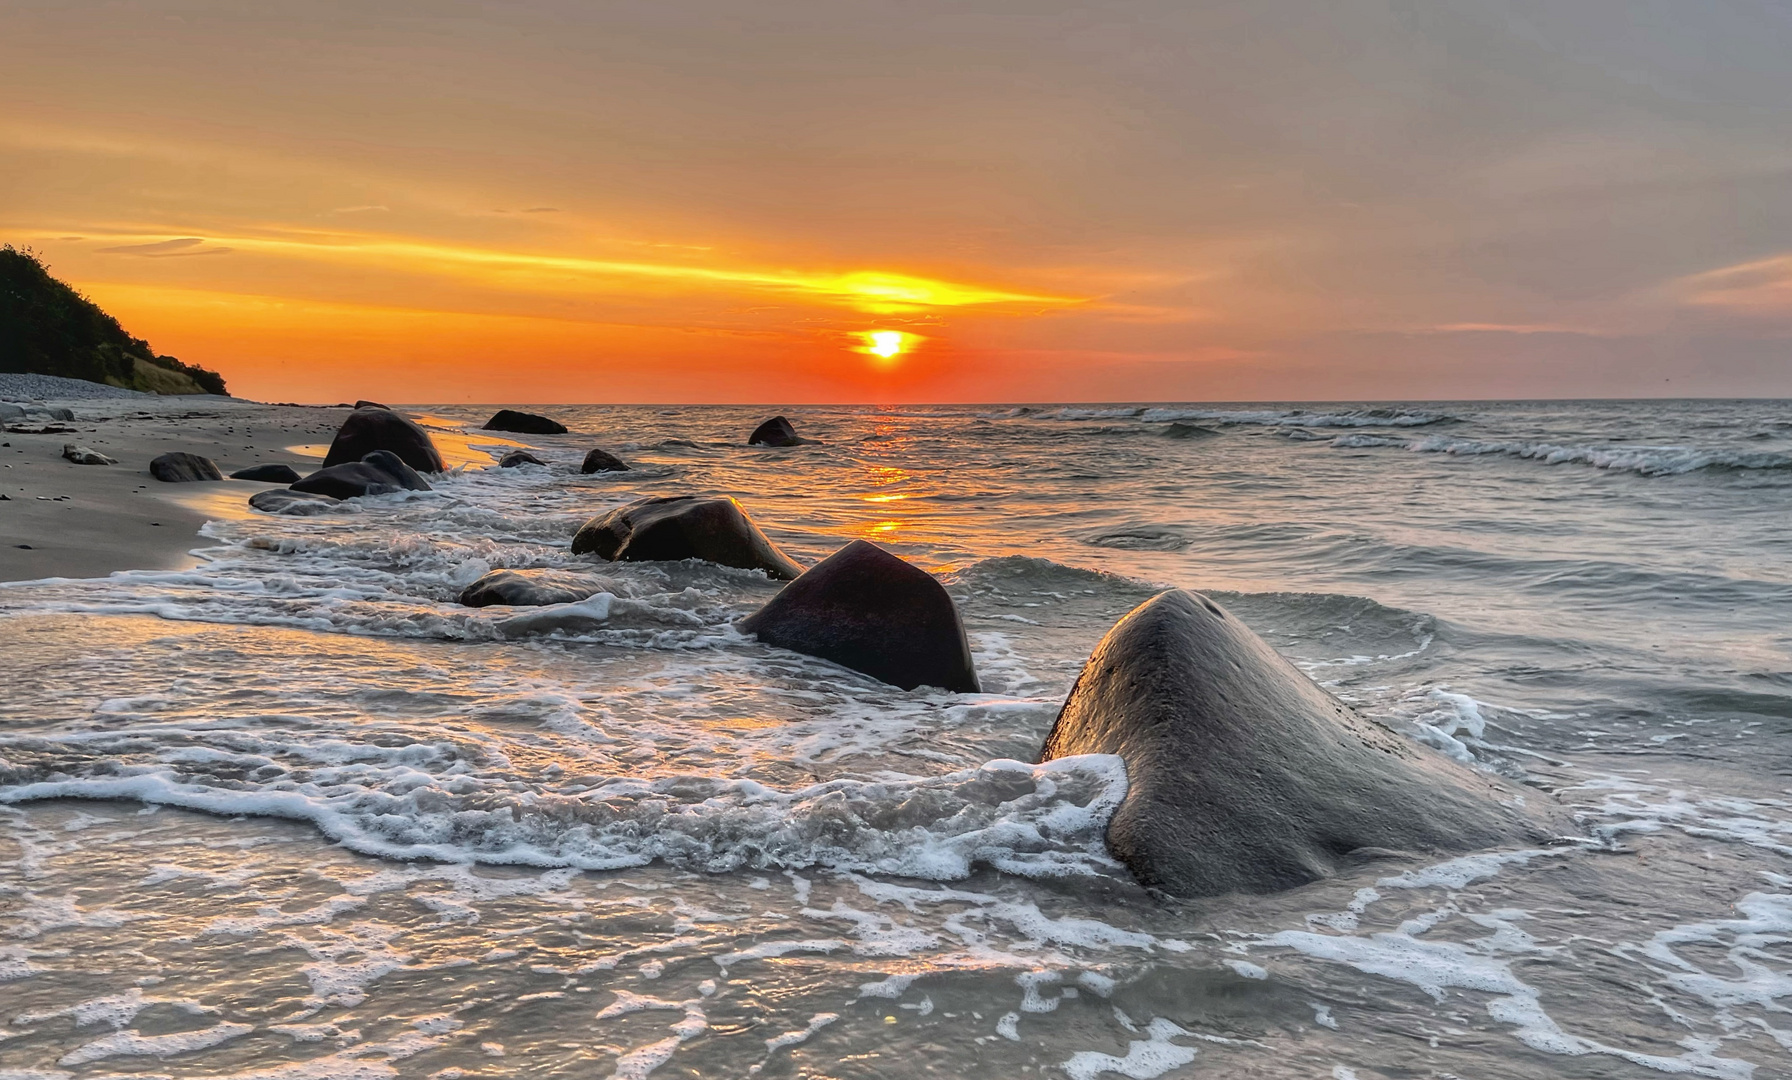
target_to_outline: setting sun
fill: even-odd
[[[901,354],[911,349],[914,343],[919,340],[916,336],[898,331],[865,331],[860,334],[867,343],[859,350],[885,362],[892,362]]]

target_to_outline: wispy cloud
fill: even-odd
[[[97,249],[98,253],[131,255],[143,257],[161,257],[228,254],[233,250],[228,247],[201,248],[205,241],[201,238],[179,238],[142,244],[126,245]]]
[[[358,214],[374,212],[389,212],[389,207],[384,205],[357,205],[336,208],[330,213],[339,214]]]
[[[1792,254],[1784,254],[1764,259],[1743,263],[1681,278],[1674,285],[1674,291],[1684,303],[1751,314],[1792,314]]]
[[[521,287],[555,292],[599,290],[609,281],[654,281],[696,288],[777,293],[846,306],[868,313],[890,313],[970,306],[1019,305],[1054,307],[1084,303],[1082,298],[1045,295],[999,287],[956,282],[884,270],[832,272],[721,266],[711,264],[609,260],[427,243],[407,239],[371,236],[223,237],[234,247],[201,249],[199,238],[181,238],[102,249],[106,252],[153,256],[223,252],[235,249],[290,258],[375,265],[400,271],[472,277],[497,287]]]
[[[1536,334],[1562,334],[1595,335],[1594,331],[1587,328],[1555,323],[1508,323],[1486,322],[1464,322],[1438,325],[1426,328],[1423,332],[1434,333],[1497,333],[1527,335]]]

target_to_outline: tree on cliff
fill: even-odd
[[[165,356],[158,356],[146,341],[130,336],[115,319],[71,287],[51,276],[36,252],[7,245],[0,248],[0,372],[45,374],[164,394],[201,393],[226,394],[224,379],[218,373]]]

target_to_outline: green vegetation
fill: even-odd
[[[165,356],[158,356],[146,341],[130,336],[115,319],[71,287],[51,276],[36,252],[7,245],[0,248],[0,372],[43,374],[91,381],[161,394],[207,393],[226,394],[224,379],[215,372]]]

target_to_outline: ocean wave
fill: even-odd
[[[1263,426],[1297,425],[1323,428],[1418,427],[1455,422],[1460,418],[1448,414],[1390,407],[1318,413],[1300,409],[1276,410],[1187,409],[1171,407],[1157,407],[1137,411],[1138,418],[1145,423],[1172,423],[1180,421],[1201,421],[1221,424]]]
[[[486,756],[449,738],[389,747],[279,733],[146,726],[133,731],[9,738],[0,743],[0,804],[65,798],[126,799],[223,815],[269,817],[308,822],[333,841],[365,855],[444,862],[603,870],[660,863],[702,872],[813,867],[932,880],[961,880],[981,865],[1028,877],[1106,876],[1116,869],[1104,846],[1105,823],[1126,792],[1125,768],[1118,757],[1091,754],[1036,765],[1001,759],[941,776],[873,781],[844,778],[784,792],[748,779],[700,775],[590,778],[531,787],[504,775],[480,775]]]
[[[1679,475],[1704,470],[1771,470],[1792,468],[1792,455],[1769,452],[1740,452],[1677,446],[1567,446],[1540,442],[1467,440],[1440,436],[1412,439],[1363,433],[1332,438],[1330,445],[1342,449],[1392,447],[1417,452],[1472,456],[1492,455],[1539,461],[1545,464],[1581,464],[1603,469],[1653,476]]]
[[[1174,551],[1185,549],[1192,543],[1191,538],[1168,527],[1146,525],[1134,525],[1093,531],[1080,537],[1081,541],[1092,546],[1129,550]]]

